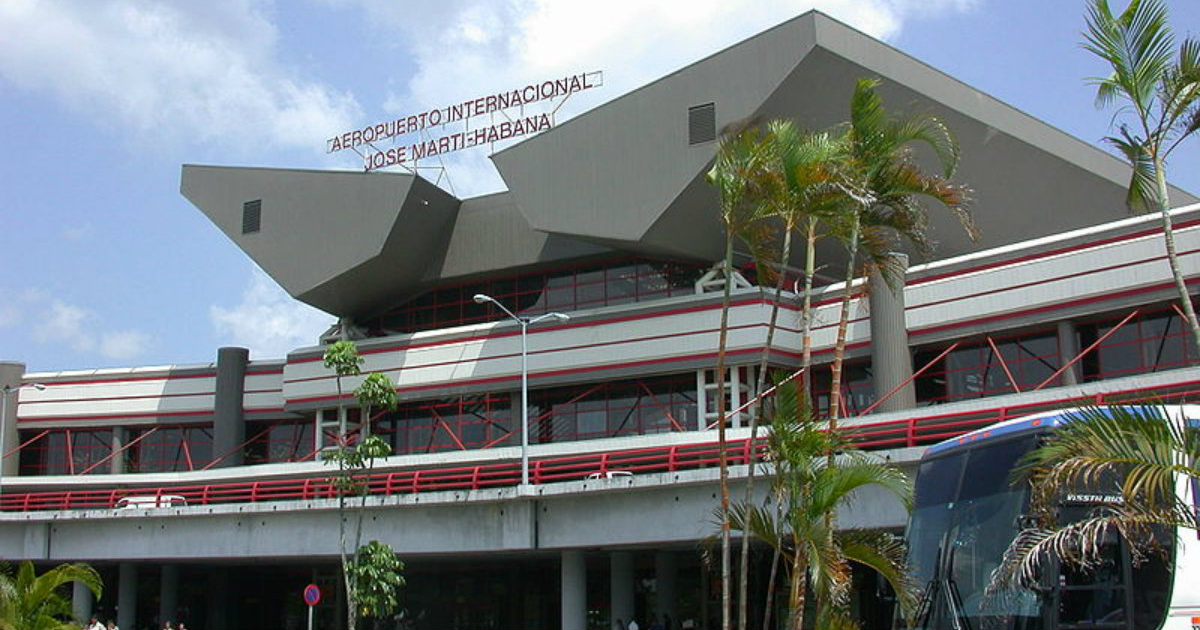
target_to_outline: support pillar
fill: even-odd
[[[249,353],[248,349],[237,347],[224,347],[218,349],[218,354],[214,403],[213,436],[213,458],[226,456],[216,467],[229,467],[243,465],[243,455],[240,447],[245,440],[245,432],[243,399],[245,387],[245,375]]]
[[[876,408],[879,412],[910,409],[916,406],[915,388],[911,380],[913,370],[905,316],[904,281],[903,273],[896,281],[899,285],[894,292],[885,281],[882,274],[876,269],[869,278],[869,293],[872,372],[876,400],[881,399],[902,383],[907,383]],[[906,271],[908,267],[908,257],[901,253],[890,254],[899,269]]]
[[[76,581],[72,583],[72,613],[74,618],[84,627],[94,613],[94,598],[91,591],[81,582]]]
[[[1068,320],[1060,320],[1057,324],[1057,334],[1059,351],[1060,367],[1076,358],[1080,352],[1078,337],[1072,321]],[[1079,384],[1081,380],[1080,375],[1080,364],[1077,362],[1061,374],[1062,385],[1067,386]]]
[[[658,551],[655,555],[656,601],[655,613],[665,625],[667,617],[671,619],[673,627],[678,627],[679,622],[678,615],[678,563],[676,554],[669,551]]]
[[[587,603],[586,592],[586,565],[583,550],[567,550],[562,552],[561,563],[561,630],[586,630]]]
[[[634,565],[632,552],[619,551],[610,553],[610,582],[611,620],[621,619],[626,625],[635,614],[634,599]]]
[[[1,412],[5,420],[4,426],[0,428],[0,455],[8,453],[19,445],[17,422],[17,404],[20,393],[17,389],[21,387],[26,368],[24,363],[8,361],[0,361],[0,389],[11,388],[12,392],[6,396],[0,396],[0,403],[6,406]],[[18,474],[19,453],[14,453],[8,457],[0,460],[0,477],[8,477]]]
[[[117,625],[121,628],[136,628],[137,597],[138,575],[138,567],[135,563],[126,562],[120,564],[118,568],[118,586]]]
[[[112,451],[115,452],[122,448],[128,439],[128,430],[122,427],[116,426],[112,427],[111,446]],[[109,461],[109,472],[112,474],[121,474],[126,472],[126,453],[122,452],[112,457]]]
[[[160,622],[171,621],[173,626],[177,623],[179,569],[178,565],[164,565],[161,570],[160,583],[160,601],[159,616]]]

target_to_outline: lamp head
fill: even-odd
[[[565,322],[569,320],[570,316],[566,314],[557,312],[552,312],[548,314],[555,319],[561,322]]]
[[[43,384],[39,383],[33,383],[29,386],[32,386],[34,388],[39,391],[44,391],[47,387]]]
[[[488,303],[493,301],[492,297],[482,294],[476,294],[472,297],[474,302],[480,304]]]

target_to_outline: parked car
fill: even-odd
[[[179,495],[147,495],[143,496],[127,496],[118,500],[115,505],[115,509],[145,509],[156,508],[177,507],[186,506],[187,502],[186,497]]]
[[[633,475],[632,471],[622,470],[611,470],[609,471],[595,472],[588,475],[586,479],[590,480],[609,479],[609,480],[624,477],[632,477]]]

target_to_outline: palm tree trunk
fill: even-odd
[[[775,334],[786,270],[791,251],[792,225],[786,225],[775,289],[775,294],[770,313],[766,339],[761,356],[756,385],[756,394],[761,394],[766,388],[769,357]],[[739,610],[738,629],[745,630],[748,626],[748,582],[750,537],[744,535],[741,544],[741,563],[739,567]],[[756,444],[759,420],[762,416],[763,402],[760,401],[751,417],[748,456],[748,469],[744,499],[748,506],[753,499],[757,453]]]
[[[789,626],[792,630],[803,630],[806,571],[802,557],[802,551],[798,543],[794,550],[789,598],[790,619]]]
[[[812,309],[812,297],[813,277],[815,273],[815,250],[818,223],[816,218],[809,218],[806,248],[804,299],[802,310],[803,323],[802,340],[802,359],[801,363],[803,390],[806,397],[811,395],[812,333],[813,314]]]
[[[730,501],[729,496],[727,451],[725,417],[727,410],[725,386],[725,360],[728,335],[728,324],[731,296],[733,244],[732,228],[727,225],[725,256],[723,263],[723,271],[725,275],[716,372],[717,386],[718,443],[719,457],[719,473],[721,525],[722,615],[722,630],[731,630],[731,600],[730,585],[731,569],[730,564],[731,528],[729,514]],[[703,391],[698,395],[706,395]]]
[[[762,625],[762,630],[769,630],[771,625],[772,611],[774,603],[774,592],[776,583],[778,576],[778,569],[782,553],[777,545],[773,552],[771,566],[767,584],[767,588]],[[782,544],[781,540],[778,544]]]
[[[850,315],[850,310],[853,294],[853,283],[855,267],[855,261],[859,242],[860,216],[857,212],[851,226],[850,241],[848,245],[849,260],[847,262],[844,289],[842,299],[836,340],[831,368],[831,378],[829,428],[831,432],[836,430],[838,419],[842,410],[841,399],[841,392],[842,376],[847,332]]]
[[[1168,190],[1163,165],[1161,159],[1155,158],[1156,183],[1158,191],[1158,200],[1164,240],[1166,247],[1168,260],[1186,321],[1191,330],[1195,350],[1200,357],[1200,327],[1184,277],[1179,267],[1174,237],[1172,220],[1169,210]]]
[[[344,486],[338,490],[339,544],[340,557],[346,594],[347,612],[347,630],[356,630],[356,610],[355,599],[356,585],[350,570],[350,562],[347,552],[347,539],[345,509],[345,494],[348,489]],[[339,473],[345,478],[346,471],[344,461],[339,459]]]

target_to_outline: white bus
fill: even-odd
[[[1167,554],[1150,553],[1143,563],[1132,563],[1127,543],[1114,534],[1103,546],[1104,563],[1093,571],[1084,571],[1065,563],[1048,561],[1035,587],[985,595],[992,573],[1020,529],[1029,505],[1029,483],[1013,483],[1011,473],[1022,457],[1065,422],[1071,421],[1071,410],[1061,410],[1007,421],[934,445],[923,454],[915,481],[914,507],[907,530],[909,565],[915,584],[923,590],[914,630],[1099,630],[1200,630],[1200,544],[1194,531],[1161,532]],[[1111,491],[1063,492],[1059,507],[1060,523],[1082,518],[1113,497]],[[1193,423],[1200,419],[1200,406],[1166,406],[1170,418]],[[1195,488],[1183,480],[1179,488],[1194,503]],[[907,622],[898,619],[896,628],[907,628]]]

